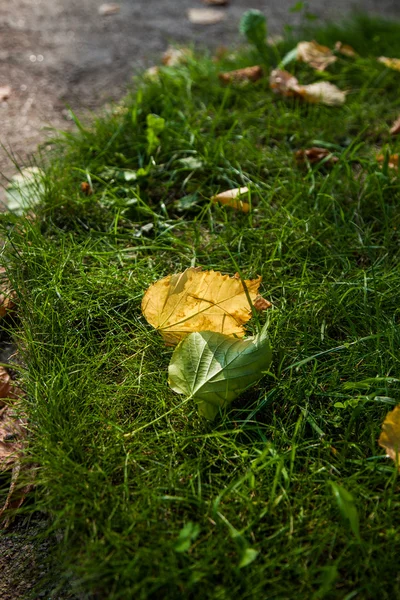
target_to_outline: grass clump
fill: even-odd
[[[335,65],[327,78],[349,93],[345,106],[335,109],[274,96],[266,78],[246,87],[220,85],[218,71],[252,64],[248,50],[219,64],[200,56],[183,66],[162,69],[158,80],[137,82],[137,89],[119,107],[60,142],[47,165],[42,194],[33,218],[2,216],[8,242],[3,253],[10,279],[19,296],[19,340],[26,367],[24,377],[31,430],[30,458],[38,465],[35,507],[51,515],[52,529],[64,533],[58,551],[68,575],[72,569],[76,583],[101,598],[294,598],[393,598],[399,596],[400,502],[397,474],[378,449],[377,440],[384,415],[399,400],[399,311],[397,297],[399,286],[400,179],[386,167],[382,170],[374,159],[379,147],[396,153],[399,142],[389,136],[389,126],[399,111],[399,73],[387,69],[367,52],[371,27],[379,38],[379,52],[400,57],[400,25],[364,20],[340,30],[343,42],[351,43],[362,57]],[[166,374],[171,352],[141,316],[140,304],[144,291],[157,278],[193,265],[234,274],[236,263],[247,278],[263,275],[264,294],[275,306],[267,315],[274,356],[271,373],[212,425],[198,417],[196,406],[185,404],[167,387]],[[209,198],[223,189],[248,185],[252,210],[245,215],[211,203]],[[333,167],[296,165],[293,153],[302,147],[326,144],[340,159]],[[341,514],[332,490],[339,485],[352,494],[358,514],[360,538]],[[295,64],[294,70],[304,84],[316,79],[308,65]],[[337,28],[312,33],[321,43],[336,40]],[[149,134],[150,114],[161,118],[153,135]],[[93,194],[82,193],[81,182],[89,183]],[[384,46],[387,30],[398,33]]]

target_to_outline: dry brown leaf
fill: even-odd
[[[250,205],[247,203],[240,200],[240,196],[244,195],[249,191],[247,187],[242,187],[240,188],[235,188],[227,190],[216,195],[211,198],[212,202],[217,202],[231,207],[246,213],[250,211]]]
[[[389,155],[388,166],[391,169],[398,170],[399,162],[399,155],[397,154]],[[377,162],[380,163],[381,168],[385,160],[385,156],[384,154],[380,154],[376,156],[376,158]]]
[[[273,91],[287,97],[299,97],[311,103],[321,103],[333,106],[345,103],[346,92],[342,91],[334,85],[328,82],[318,82],[307,85],[300,85],[296,77],[286,71],[278,70],[272,70],[270,77],[270,86]]]
[[[322,71],[331,64],[335,62],[337,58],[328,47],[319,44],[315,41],[306,42],[306,41],[297,43],[297,60],[308,64],[315,69]]]
[[[350,45],[342,43],[341,41],[337,41],[335,44],[335,50],[343,55],[348,57],[350,58],[354,58],[358,56],[357,52],[353,49]]]
[[[272,304],[267,300],[260,295],[258,295],[253,303],[254,308],[259,312],[261,312],[267,309],[271,308]]]
[[[263,69],[259,66],[253,66],[239,69],[226,72],[222,72],[218,74],[220,80],[225,83],[233,83],[249,82],[254,82],[260,79],[263,75]]]
[[[301,86],[299,93],[305,100],[311,103],[320,103],[332,106],[339,106],[345,103],[346,97],[346,93],[338,88],[334,85],[328,82],[317,82],[312,84]]]
[[[8,99],[11,94],[12,90],[10,86],[6,85],[8,86],[0,86],[0,101],[4,101]]]
[[[93,190],[94,191],[91,185],[87,182],[82,182],[80,185],[80,186],[82,193],[88,196],[93,194]]]
[[[142,311],[147,321],[159,331],[168,345],[176,344],[190,333],[196,331],[213,331],[233,336],[243,337],[245,333],[243,325],[251,318],[251,309],[244,286],[245,284],[249,296],[252,302],[257,298],[261,277],[253,280],[245,280],[244,285],[241,279],[237,277],[231,277],[212,270],[206,271],[192,267],[181,273],[170,275],[152,284],[147,290],[142,301]]]
[[[400,71],[400,59],[396,58],[390,58],[382,56],[377,58],[377,60],[383,64],[388,68],[395,70]]]
[[[325,164],[328,163],[332,164],[338,162],[339,159],[331,153],[328,149],[324,148],[316,147],[310,147],[312,148],[302,149],[298,150],[295,154],[296,160],[299,162],[305,162],[306,160],[312,164],[318,163],[325,159]]]
[[[208,25],[215,24],[222,21],[226,18],[226,13],[216,9],[208,8],[192,8],[187,11],[187,15],[189,20],[192,24],[204,25]]]
[[[400,132],[400,115],[394,122],[390,130],[390,134],[393,135],[398,135]]]
[[[12,385],[11,379],[10,376],[4,367],[0,366],[0,408],[2,405],[1,399],[4,398],[8,398]]]
[[[388,457],[394,460],[396,465],[400,468],[400,405],[397,405],[392,411],[387,414],[382,426],[382,431],[379,438],[379,445],[385,449]]]
[[[120,5],[116,3],[105,3],[101,5],[100,5],[98,9],[98,11],[99,15],[103,16],[107,16],[111,15],[116,14],[120,11]]]

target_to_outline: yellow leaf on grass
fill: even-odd
[[[400,404],[394,408],[394,410],[388,413],[382,425],[382,431],[379,440],[379,445],[385,449],[388,456],[395,461],[396,466],[400,467]]]
[[[297,43],[297,60],[304,62],[316,69],[322,71],[332,63],[336,62],[337,58],[328,47],[319,44],[315,41],[305,41]]]
[[[218,202],[222,204],[226,205],[246,213],[250,211],[250,205],[247,203],[240,200],[240,197],[248,192],[248,187],[241,187],[227,190],[216,195],[210,199],[214,202]]]
[[[299,97],[311,103],[321,103],[332,106],[342,105],[345,101],[346,97],[346,93],[338,88],[334,85],[328,82],[318,82],[307,85],[300,85],[296,77],[286,71],[276,69],[271,72],[270,77],[270,87],[274,92],[287,97]]]
[[[159,331],[168,345],[174,345],[191,333],[197,331],[211,331],[239,337],[243,337],[245,333],[243,325],[251,318],[252,312],[243,283],[252,302],[256,299],[262,278],[242,281],[238,276],[231,277],[212,270],[206,271],[196,268],[190,268],[181,273],[167,276],[151,285],[147,290],[142,301],[142,311],[147,321]]]
[[[388,68],[395,70],[400,71],[400,59],[396,58],[390,58],[382,56],[377,58],[377,60],[383,64]]]

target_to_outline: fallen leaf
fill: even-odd
[[[306,41],[297,43],[297,60],[308,64],[315,69],[322,71],[326,69],[331,64],[336,63],[337,58],[328,47],[319,44],[315,41],[311,41],[309,42]]]
[[[397,154],[393,154],[388,157],[388,167],[391,169],[398,170],[399,155]],[[376,159],[379,164],[380,163],[381,169],[385,161],[386,157],[384,154],[380,154],[376,156]]]
[[[344,104],[346,97],[346,93],[338,88],[334,85],[328,82],[317,82],[312,84],[301,86],[301,89],[299,93],[304,99],[311,103],[322,103],[331,106],[338,106]]]
[[[332,106],[342,105],[345,101],[346,93],[342,91],[334,85],[328,82],[318,82],[306,85],[300,85],[296,77],[292,76],[289,72],[276,69],[271,72],[270,79],[270,86],[273,91],[287,97],[299,97],[311,103],[321,103]]]
[[[81,188],[82,193],[88,196],[93,194],[93,189],[89,183],[87,182],[82,182],[80,186]]]
[[[15,292],[11,288],[10,284],[6,276],[6,270],[4,267],[0,267],[0,317],[4,317],[9,313],[15,308],[16,296]]]
[[[383,64],[388,68],[395,70],[400,71],[400,59],[396,58],[390,58],[382,56],[377,58],[377,60]]]
[[[226,6],[229,4],[229,0],[203,0],[204,4],[212,6]]]
[[[299,162],[304,162],[307,160],[309,163],[314,164],[324,161],[324,164],[328,163],[332,164],[338,162],[338,157],[334,156],[329,150],[325,148],[315,147],[310,147],[312,148],[298,150],[295,154],[296,160]]]
[[[7,100],[11,94],[12,90],[10,86],[6,85],[8,86],[0,86],[0,102],[3,101]]]
[[[400,132],[400,115],[394,122],[390,130],[390,134],[393,135],[398,135]]]
[[[187,11],[187,15],[189,20],[192,24],[204,25],[208,25],[215,24],[222,21],[226,18],[226,13],[215,9],[192,8]]]
[[[342,43],[341,41],[337,41],[335,44],[335,50],[340,53],[347,57],[354,58],[358,56],[357,52],[353,49],[350,45]]]
[[[267,300],[260,295],[258,295],[253,303],[254,308],[259,312],[261,312],[272,307],[272,303]]]
[[[173,67],[182,64],[186,63],[193,55],[193,54],[190,48],[184,48],[186,47],[178,48],[169,46],[162,56],[162,61],[165,66]]]
[[[98,11],[99,15],[103,16],[107,16],[111,15],[116,14],[120,11],[120,5],[116,3],[105,3],[101,5],[100,5],[98,9]]]
[[[236,83],[247,82],[249,81],[254,82],[262,78],[263,74],[263,69],[259,66],[252,66],[248,67],[239,69],[226,72],[222,72],[218,74],[220,80],[225,83]]]
[[[391,458],[395,462],[396,466],[400,468],[400,405],[397,405],[392,411],[387,414],[382,425],[382,431],[380,435],[378,444],[386,450],[387,456]]]
[[[0,366],[0,399],[4,398],[8,398],[12,384],[10,376],[4,367]],[[2,405],[0,400],[0,406]]]
[[[243,325],[251,318],[251,308],[247,297],[253,302],[257,296],[261,278],[243,281],[239,278],[227,276],[213,270],[207,271],[192,267],[181,273],[167,276],[151,285],[147,290],[142,301],[142,311],[147,321],[159,331],[168,345],[174,345],[194,331],[213,331],[239,337],[243,337],[245,333]],[[247,289],[247,295],[244,285]]]
[[[43,189],[42,179],[44,174],[43,170],[37,167],[28,167],[23,169],[12,178],[6,189],[7,205],[8,210],[16,214],[22,214],[25,210],[38,201],[39,196]]]
[[[249,191],[247,187],[242,187],[238,188],[230,189],[213,196],[211,199],[213,202],[217,202],[231,207],[246,213],[250,211],[250,207],[249,203],[240,200],[240,196],[244,195]]]
[[[169,368],[169,384],[173,391],[193,399],[199,403],[199,411],[201,415],[209,419],[214,419],[220,409],[224,408],[248,388],[259,380],[270,365],[272,354],[271,348],[265,331],[256,336],[245,339],[236,339],[224,334],[211,331],[201,331],[192,333],[178,345],[172,356]]]

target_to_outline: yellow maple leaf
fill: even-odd
[[[319,44],[315,41],[305,41],[297,43],[297,60],[304,62],[316,69],[322,71],[328,66],[333,63],[336,62],[337,58],[328,47]]]
[[[167,276],[151,285],[147,290],[142,301],[142,311],[147,321],[159,331],[168,345],[174,345],[192,332],[199,331],[211,331],[239,337],[243,337],[245,333],[243,325],[250,319],[252,313],[244,285],[252,302],[256,299],[262,278],[242,281],[238,276],[231,277],[212,270],[206,271],[193,267],[187,269],[182,273]]]
[[[379,440],[379,445],[385,449],[388,456],[395,461],[396,466],[400,467],[400,405],[397,405],[392,411],[387,414],[382,426],[382,431]]]

